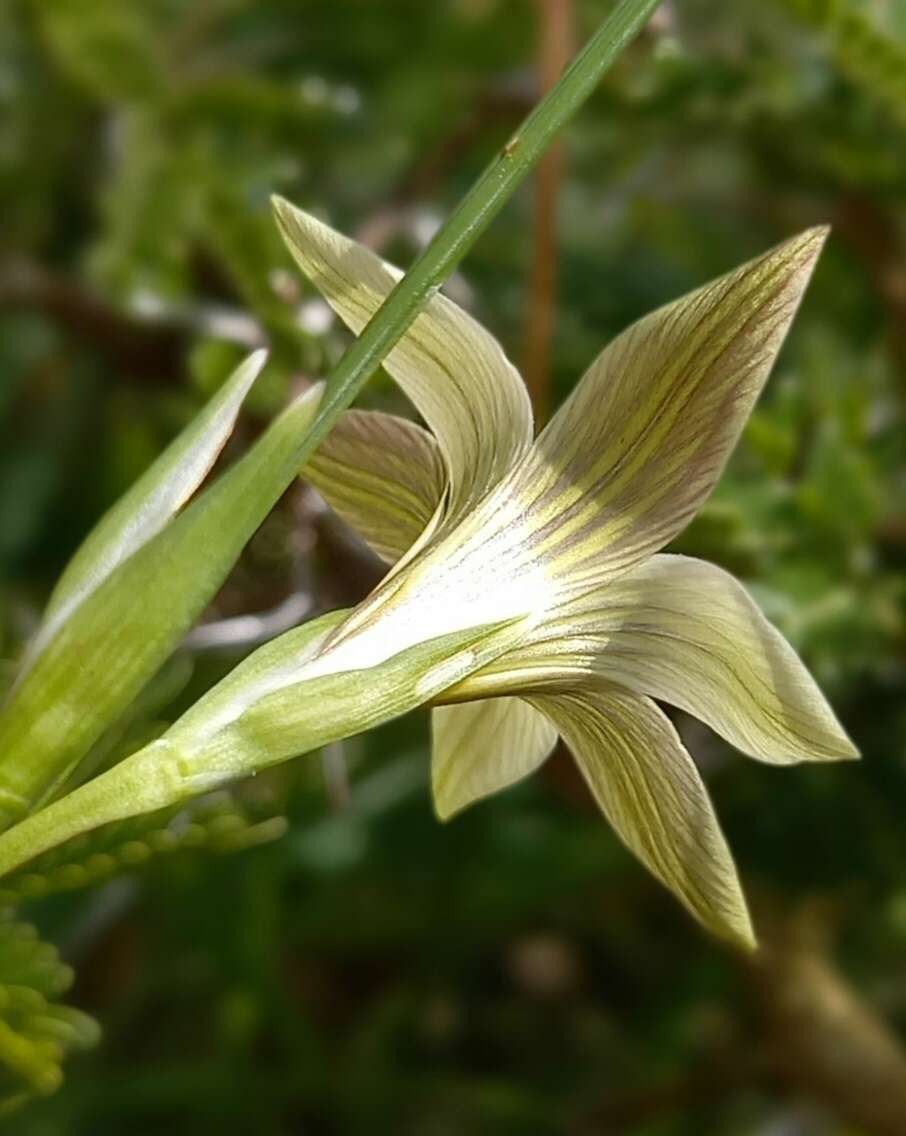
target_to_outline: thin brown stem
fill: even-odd
[[[548,416],[550,408],[550,375],[557,281],[557,206],[563,174],[564,158],[562,138],[554,144],[539,164],[535,181],[533,260],[529,284],[524,372],[526,382],[539,422]],[[539,14],[539,79],[544,92],[554,87],[573,50],[573,0],[536,0]]]

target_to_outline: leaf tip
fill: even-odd
[[[260,374],[267,362],[269,355],[268,348],[262,347],[252,352],[245,361],[244,365],[252,381]]]

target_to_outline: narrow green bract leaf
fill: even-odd
[[[435,439],[417,424],[386,413],[352,410],[343,415],[303,471],[303,476],[319,490],[330,505],[369,545],[384,560],[392,565],[407,552],[427,529],[443,501],[446,479],[443,460]]]
[[[0,813],[8,822],[25,813],[57,786],[168,657],[220,585],[245,544],[263,520],[286,481],[286,471],[316,411],[323,389],[318,386],[283,412],[248,453],[166,527],[123,562],[76,608],[69,619],[48,643],[12,697],[0,721]]]
[[[108,577],[115,568],[161,530],[198,489],[231,434],[242,403],[266,361],[266,352],[258,351],[248,358],[231,376],[203,410],[105,515],[79,548],[62,575],[48,603],[43,623],[29,652],[30,662],[40,653],[41,648],[63,624],[77,606]]]
[[[472,803],[514,784],[534,772],[549,756],[557,740],[557,731],[546,716],[521,698],[505,697],[458,705],[436,707],[432,713],[432,784],[436,811],[440,819],[446,820]]]
[[[596,691],[535,697],[530,700],[553,721],[567,742],[600,807],[622,840],[708,930],[745,948],[755,947],[753,932],[733,861],[700,775],[667,717],[654,703],[602,682]]]

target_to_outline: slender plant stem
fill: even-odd
[[[317,418],[298,448],[299,466],[304,463],[416,317],[432,294],[441,286],[518,187],[557,134],[589,97],[601,78],[649,19],[662,0],[620,0],[552,90],[543,98],[484,172],[350,347],[330,377]]]

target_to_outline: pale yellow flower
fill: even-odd
[[[385,579],[355,610],[325,615],[256,651],[185,714],[162,738],[0,837],[0,871],[93,825],[169,804],[429,703],[433,714],[433,786],[437,812],[443,819],[535,771],[562,735],[604,813],[624,842],[706,927],[738,943],[751,946],[754,937],[737,873],[701,777],[657,699],[693,714],[746,755],[777,764],[858,756],[798,656],[731,575],[702,561],[660,552],[692,519],[715,485],[771,368],[827,234],[815,228],[631,326],[595,360],[563,407],[536,439],[525,386],[489,333],[444,296],[434,295],[384,363],[429,427],[378,412],[348,411],[304,473],[389,566]],[[362,330],[400,275],[365,249],[284,202],[277,203],[280,227],[301,269],[354,332]]]
[[[313,664],[321,672],[371,668],[408,647],[505,620],[508,640],[496,649],[448,686],[423,692],[439,705],[433,712],[433,783],[437,812],[443,818],[537,770],[562,734],[603,811],[626,844],[712,931],[751,943],[751,928],[735,870],[701,777],[657,699],[694,714],[745,754],[772,763],[851,758],[857,753],[796,654],[735,579],[712,564],[659,551],[686,526],[714,487],[774,361],[826,236],[816,228],[631,326],[597,358],[553,420],[535,440],[525,386],[491,335],[446,298],[436,296],[384,364],[431,429],[381,413],[350,411],[305,472],[335,508],[392,567],[384,581],[330,636]],[[360,246],[287,204],[279,206],[281,228],[301,269],[353,331],[359,332],[398,279],[398,273]]]

